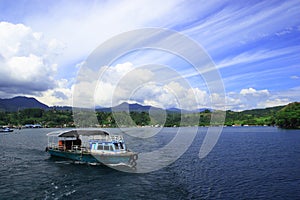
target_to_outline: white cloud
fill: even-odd
[[[286,96],[279,97],[275,94],[266,89],[260,90],[251,87],[242,89],[238,93],[234,92],[227,93],[225,102],[223,97],[216,93],[210,94],[206,91],[196,87],[191,87],[185,79],[181,77],[174,77],[174,79],[163,79],[168,71],[168,69],[163,69],[157,70],[150,67],[146,68],[142,67],[135,67],[132,63],[126,62],[128,63],[118,64],[115,66],[102,68],[101,73],[102,76],[96,84],[96,80],[86,79],[91,81],[81,82],[83,91],[78,94],[85,95],[88,93],[94,92],[95,100],[94,101],[95,105],[99,105],[109,107],[125,102],[134,102],[142,104],[165,108],[169,108],[174,107],[192,110],[205,107],[216,109],[222,109],[242,110],[258,108],[287,104],[291,99]],[[97,85],[96,91],[91,91],[92,85]],[[163,77],[159,76],[163,73]]]
[[[275,107],[273,106],[285,105],[293,101],[292,99],[295,95],[294,96],[294,92],[290,93],[286,91],[279,94],[275,93],[276,92],[271,92],[266,89],[262,90],[258,90],[254,88],[244,88],[246,89],[242,89],[239,93],[233,92],[231,92],[227,93],[226,100],[226,105],[227,109],[229,109],[239,111],[253,109],[258,108]]]
[[[132,63],[126,62],[128,63],[118,64],[113,67],[104,67],[100,69],[101,73],[99,80],[96,79],[94,80],[99,82],[97,84],[92,80],[89,79],[92,85],[96,84],[95,96],[95,100],[98,105],[109,106],[119,104],[125,101],[131,100],[132,95],[136,95],[134,90],[138,90],[144,83],[151,81],[153,74],[150,70],[144,69],[140,69],[133,67]]]
[[[242,89],[240,92],[241,95],[245,97],[248,97],[246,96],[251,97],[253,96],[258,97],[264,97],[269,96],[269,94],[268,90],[264,89],[266,90],[257,90],[253,88],[250,88],[246,89]]]
[[[299,79],[300,77],[296,75],[294,75],[289,78],[293,79]]]
[[[135,1],[109,2],[103,1],[90,3],[62,1],[51,5],[46,12],[33,12],[21,20],[28,25],[0,22],[0,68],[5,77],[0,80],[0,92],[1,96],[21,94],[36,94],[41,99],[49,104],[63,104],[71,101],[70,81],[56,80],[55,75],[58,70],[63,78],[79,68],[73,65],[80,60],[84,60],[89,53],[101,43],[115,35],[132,29],[148,27],[165,27],[181,30],[202,44],[213,54],[226,54],[218,63],[220,68],[260,61],[286,56],[287,54],[296,55],[299,50],[299,46],[269,49],[261,47],[237,53],[236,46],[241,46],[271,35],[279,37],[296,30],[287,28],[300,25],[297,20],[299,7],[299,1],[273,2],[261,2],[248,4],[240,3],[229,3],[225,1],[211,1],[199,6],[203,2],[195,1],[190,2],[169,0],[162,4],[161,1]],[[124,63],[119,66],[109,67],[99,82],[95,98],[99,104],[109,106],[113,94],[119,102],[131,97],[144,104],[159,105],[163,107],[181,106],[191,108],[199,105],[204,106],[210,105],[209,94],[198,86],[191,87],[168,71],[163,71],[159,74],[151,69],[137,69],[130,63]],[[276,97],[268,90],[257,90],[253,88],[246,88],[237,93],[228,94],[227,99],[228,106],[234,109],[251,108],[285,102],[291,95]],[[82,95],[92,91],[88,91],[97,81],[101,72],[90,71],[78,78],[79,81],[88,77],[92,82],[83,82],[85,90],[80,91]],[[145,56],[145,60],[160,62],[167,57],[153,54],[154,56]],[[184,78],[199,74],[192,70]],[[232,76],[232,82],[245,85]],[[200,103],[197,105],[193,105],[195,95]],[[236,73],[240,76],[246,76],[251,81],[248,74]],[[216,100],[220,99],[217,94],[212,94]],[[187,69],[179,65],[180,72]],[[292,80],[300,77],[289,75]],[[167,79],[155,78],[159,75]],[[177,97],[183,103],[178,103]],[[137,60],[142,58],[139,54]],[[232,52],[231,56],[226,52]],[[60,58],[56,56],[63,54]],[[252,78],[257,75],[253,73]],[[60,42],[64,42],[65,46]]]
[[[84,96],[86,92],[94,92],[95,104],[107,107],[116,105],[125,102],[135,102],[146,105],[150,105],[164,108],[177,107],[188,109],[196,109],[202,106],[207,106],[208,99],[206,91],[204,91],[198,88],[192,88],[185,79],[179,77],[176,81],[169,80],[165,78],[164,74],[169,71],[169,68],[157,70],[159,71],[154,70],[150,67],[136,67],[129,63],[125,63],[110,67],[105,67],[101,69],[101,76],[98,81],[98,83],[91,79],[85,79],[85,81],[81,80],[78,86],[84,91],[77,93]],[[95,91],[91,91],[91,88],[96,85],[97,86]],[[81,102],[83,106],[85,102]],[[90,101],[90,105],[92,105]]]
[[[0,89],[8,94],[36,94],[55,87],[56,83],[54,78],[57,68],[57,66],[54,61],[55,56],[61,52],[62,44],[55,39],[49,40],[43,38],[43,34],[35,32],[29,27],[22,24],[14,24],[6,22],[0,22],[0,66],[2,77],[0,80]]]
[[[275,99],[268,99],[264,102],[260,102],[258,105],[258,107],[262,108],[271,107],[277,106],[286,105],[291,102],[290,99],[286,98],[281,99],[277,98]]]
[[[227,94],[226,99],[226,110],[240,110],[245,108],[245,107],[242,103],[241,99],[236,97],[235,93],[231,92]]]
[[[246,51],[240,54],[236,55],[232,57],[228,57],[217,63],[217,67],[220,68],[228,67],[240,64],[255,63],[253,62],[263,61],[267,59],[274,59],[285,55],[298,53],[300,49],[300,46],[290,46],[292,47],[278,49],[272,50],[258,50]]]
[[[243,107],[247,109],[251,109],[255,108],[259,105],[261,105],[261,102],[264,102],[268,100],[270,96],[270,94],[268,90],[257,90],[253,88],[248,88],[246,89],[242,89],[239,94],[239,98],[241,101],[241,105],[243,105]]]
[[[68,84],[69,84],[67,80],[66,79],[62,79],[58,81],[57,80],[57,85],[55,88],[44,91],[39,95],[35,96],[35,98],[44,103],[45,103],[50,106],[71,106],[72,104],[72,88],[69,88]]]
[[[209,17],[200,20],[195,24],[186,28],[185,33],[195,38],[203,44],[207,49],[213,53],[217,51],[224,51],[226,49],[231,51],[233,47],[240,46],[244,44],[253,42],[265,37],[275,35],[289,27],[298,26],[298,21],[293,19],[299,18],[299,2],[297,0],[293,1],[284,1],[277,3],[269,1],[263,1],[245,6],[244,2],[236,2],[232,4],[225,1],[219,3],[220,7],[219,7],[214,4],[215,12],[210,12],[210,9],[204,13]]]
[[[66,43],[66,48],[64,52],[64,57],[60,58],[59,65],[67,66],[75,60],[80,58],[84,58],[99,45],[113,36],[134,29],[148,27],[166,27],[165,25],[171,21],[170,14],[172,15],[175,10],[179,12],[181,0],[177,1],[171,0],[166,0],[162,5],[161,1],[144,0],[140,1],[125,0],[120,2],[109,1],[85,2],[76,2],[76,3],[65,1],[59,2],[49,8],[47,13],[34,13],[30,16],[26,17],[25,21],[29,23],[32,27],[45,33],[50,37],[56,38]],[[172,21],[175,23],[185,17],[179,15],[176,17],[172,17]]]

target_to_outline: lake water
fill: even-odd
[[[92,166],[72,163],[68,161],[53,159],[44,151],[47,141],[46,134],[54,129],[29,129],[16,131],[12,134],[0,134],[0,199],[300,199],[300,130],[284,130],[273,127],[226,127],[214,149],[203,159],[198,158],[199,150],[207,129],[200,128],[197,135],[189,149],[177,160],[169,166],[154,172],[143,174],[137,174],[121,172],[105,166]],[[176,128],[164,128],[162,132],[149,139],[143,141],[144,145],[139,145],[129,140],[128,145],[138,151],[143,151],[142,147],[147,146],[151,149],[154,143],[155,148],[163,146],[173,138],[176,132]]]

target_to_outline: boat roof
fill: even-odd
[[[105,131],[97,129],[70,129],[72,130],[58,131],[53,132],[46,134],[49,136],[66,137],[71,137],[88,136],[94,136],[99,135],[104,136],[109,135],[109,133]]]

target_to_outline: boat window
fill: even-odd
[[[104,145],[104,150],[109,150],[109,146],[108,145]]]
[[[124,149],[123,145],[120,141],[119,145],[120,143],[120,148],[123,149]]]
[[[98,144],[98,148],[96,149],[100,150],[103,150],[103,145],[102,144]]]
[[[113,147],[111,146],[109,146],[109,150],[112,151],[113,151]]]
[[[115,149],[115,150],[119,150],[119,148],[118,143],[114,143]]]

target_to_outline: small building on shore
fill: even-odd
[[[42,128],[42,125],[38,124],[25,124],[25,126],[23,127],[28,128]]]

